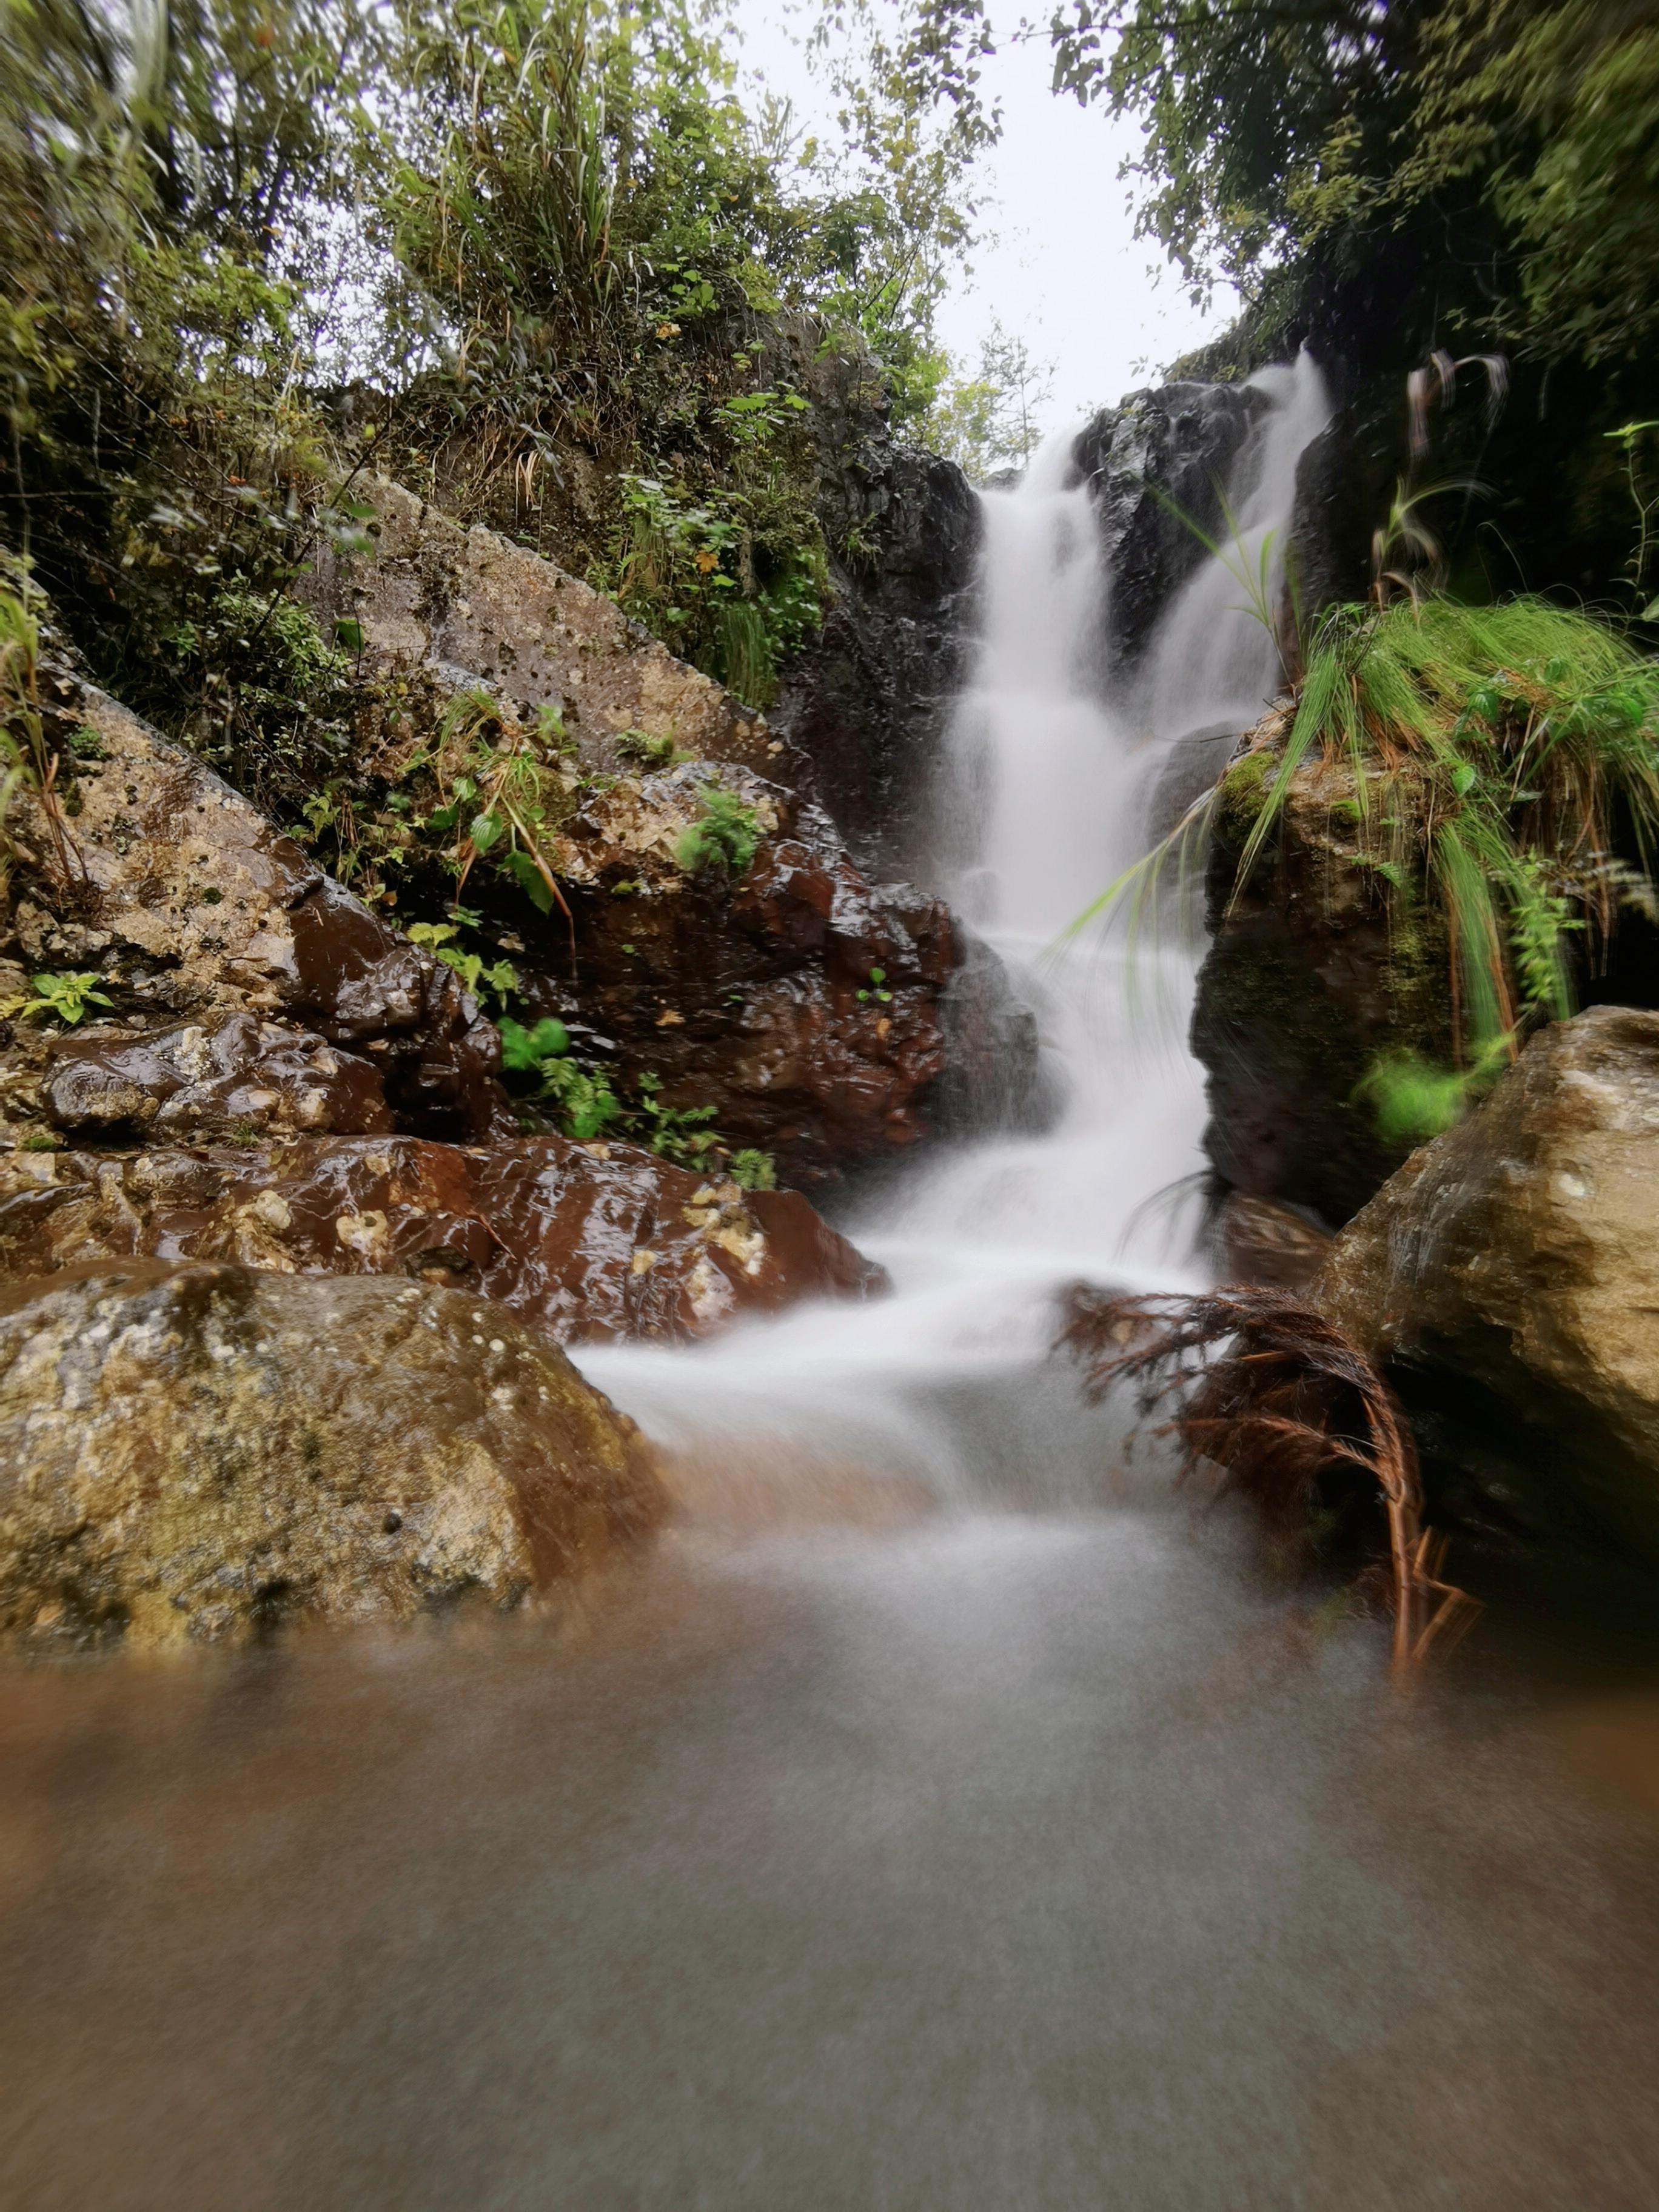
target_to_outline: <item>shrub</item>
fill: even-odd
[[[750,865],[762,838],[762,828],[754,809],[722,785],[709,785],[702,795],[703,811],[700,817],[680,834],[675,847],[676,863],[689,874],[717,866],[735,877],[742,875]]]

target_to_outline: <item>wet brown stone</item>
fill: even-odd
[[[321,1036],[246,1014],[233,1016],[212,1030],[196,1024],[137,1038],[121,1030],[69,1031],[52,1040],[43,1089],[44,1110],[55,1127],[68,1133],[94,1136],[131,1131],[175,1141],[198,1133],[222,1136],[233,1131],[361,1134],[387,1133],[393,1127],[380,1072],[371,1062],[330,1045]]]
[[[1332,1237],[1286,1206],[1234,1189],[1224,1197],[1211,1225],[1209,1240],[1218,1270],[1226,1282],[1300,1291],[1313,1280],[1331,1249]]]
[[[125,1157],[81,1152],[15,1153],[0,1161],[0,1270],[30,1276],[111,1255],[224,1260],[286,1273],[392,1274],[477,1291],[560,1340],[628,1337],[675,1340],[703,1336],[740,1315],[771,1311],[806,1296],[870,1296],[886,1279],[794,1192],[750,1193],[674,1168],[631,1147],[584,1146],[552,1136],[471,1148],[398,1138],[312,1139],[246,1150],[160,1150]]]
[[[479,868],[468,878],[468,898],[514,961],[530,1010],[581,1024],[625,1092],[653,1076],[669,1108],[708,1110],[732,1146],[770,1151],[788,1180],[811,1188],[925,1136],[946,1116],[957,1129],[972,1124],[974,1090],[941,1085],[957,1042],[945,1000],[964,954],[945,906],[905,884],[878,884],[859,868],[830,816],[802,796],[805,763],[753,712],[627,621],[616,606],[547,561],[479,527],[465,531],[397,484],[377,479],[367,490],[378,514],[373,553],[325,560],[303,588],[325,620],[355,619],[386,700],[360,726],[361,773],[390,788],[444,747],[444,708],[463,688],[483,683],[562,793],[546,848],[574,916],[537,915],[517,886]],[[718,865],[688,874],[676,852],[715,781],[750,810],[760,837],[751,864],[734,878]],[[1030,1090],[1036,1068],[1035,1030],[1006,1024],[1002,1091]],[[641,774],[640,738],[672,744],[679,765]],[[538,714],[556,707],[564,736],[556,752],[533,735]]]
[[[562,1352],[497,1308],[450,1290],[382,1280],[308,1280],[220,1263],[179,1267],[140,1261],[13,1289],[0,1318],[0,1632],[50,1645],[125,1638],[144,1645],[244,1639],[292,1620],[401,1620],[466,1601],[507,1609],[603,1560],[659,1514],[662,1492],[633,1425],[580,1377]]]

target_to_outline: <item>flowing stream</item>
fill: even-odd
[[[955,730],[957,899],[1036,994],[1058,1110],[1049,1127],[921,1160],[852,1231],[893,1273],[890,1299],[802,1310],[692,1352],[584,1352],[581,1364],[668,1447],[681,1510],[647,1554],[561,1610],[400,1635],[299,1635],[258,1651],[0,1674],[0,2212],[1651,2212],[1659,2191],[1659,1668],[1645,1628],[1621,1639],[1598,1595],[1593,1630],[1499,1592],[1476,1635],[1407,1698],[1389,1686],[1385,1629],[1328,1591],[1279,1577],[1250,1528],[1191,1499],[1047,1358],[1056,1288],[1079,1275],[1148,1285],[1194,1279],[1182,1182],[1198,1164],[1202,1091],[1183,1042],[1193,960],[1172,939],[1129,967],[1110,940],[1054,956],[1056,936],[1142,847],[1187,733],[1246,722],[1273,684],[1273,649],[1225,570],[1206,563],[1176,601],[1133,690],[1106,682],[1095,649],[1109,579],[1063,439],[987,506],[983,649]],[[1231,488],[1243,537],[1272,556],[1324,397],[1305,364],[1265,380],[1271,407]]]

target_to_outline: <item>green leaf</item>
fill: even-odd
[[[501,836],[502,827],[501,817],[494,812],[485,812],[474,817],[469,826],[469,836],[475,850],[481,854],[487,853]]]
[[[498,1025],[501,1041],[504,1067],[514,1073],[538,1073],[548,1060],[561,1058],[568,1052],[570,1039],[565,1025],[555,1018],[544,1017],[528,1030],[511,1018],[503,1018]]]
[[[504,856],[504,864],[538,911],[544,915],[551,912],[554,903],[552,890],[529,854],[515,848]]]

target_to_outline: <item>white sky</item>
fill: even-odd
[[[960,363],[971,369],[994,314],[1025,340],[1035,359],[1054,363],[1053,397],[1041,418],[1044,429],[1076,419],[1153,379],[1159,368],[1224,327],[1237,306],[1233,295],[1218,294],[1207,316],[1193,308],[1154,245],[1137,240],[1119,164],[1139,146],[1139,128],[1049,93],[1050,51],[1045,40],[1004,46],[982,69],[985,96],[1003,105],[1004,136],[980,166],[987,240],[941,310],[939,333]],[[809,69],[798,41],[801,16],[784,0],[733,0],[744,39],[744,67],[793,102],[804,125],[828,139],[834,132],[834,103]],[[993,19],[1000,28],[1016,19],[1006,6]]]

